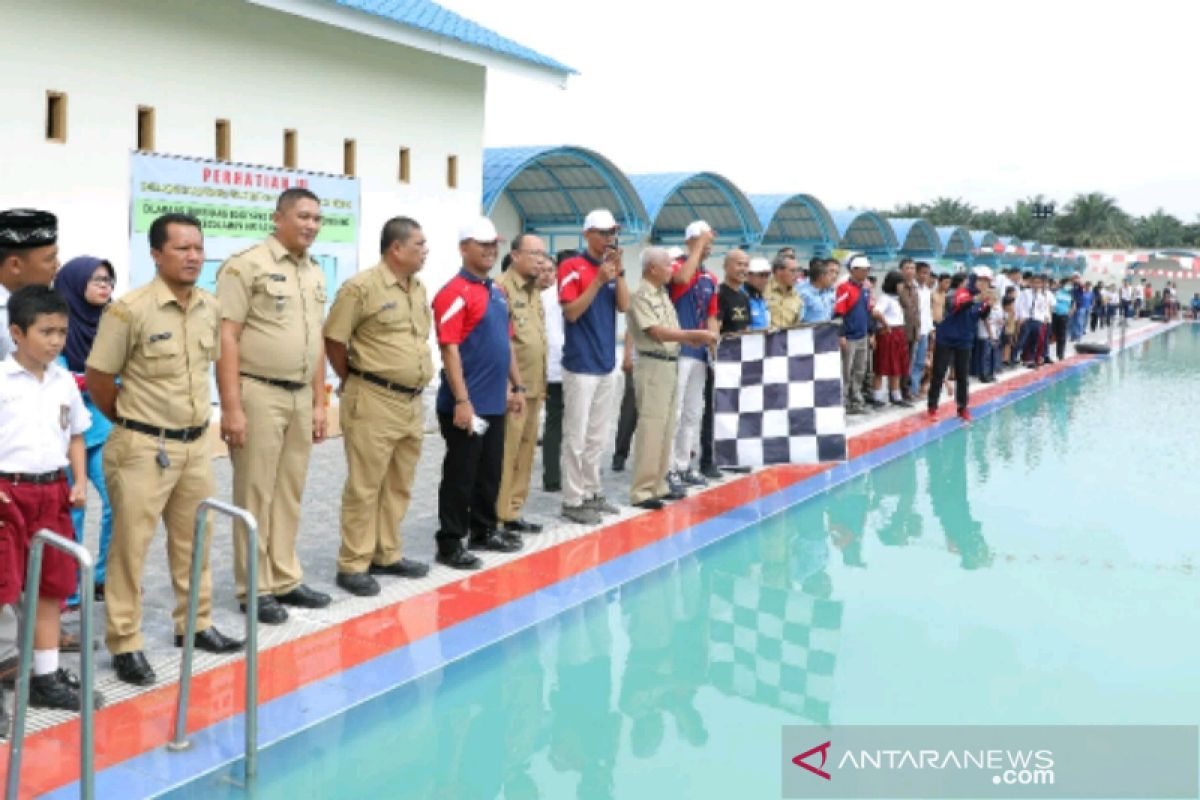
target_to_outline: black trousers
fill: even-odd
[[[713,404],[714,382],[714,372],[713,365],[709,363],[706,374],[704,393],[704,409],[702,418],[700,468],[704,470],[713,466],[714,432]]]
[[[630,453],[632,439],[636,429],[638,421],[633,376],[632,371],[624,374],[625,384],[617,427],[614,456],[624,460],[628,459]]]
[[[1066,350],[1069,315],[1064,315],[1054,314],[1052,317],[1052,330],[1055,341],[1056,353],[1056,357],[1059,361],[1064,359]]]
[[[957,408],[961,410],[968,407],[969,373],[971,350],[970,346],[964,348],[948,347],[939,342],[935,345],[928,397],[928,407],[933,410],[938,406],[947,371],[953,362],[955,373],[955,391]]]
[[[500,415],[482,417],[490,424],[482,437],[454,426],[452,415],[438,413],[438,420],[446,448],[438,497],[439,529],[436,536],[439,553],[452,553],[465,546],[464,538],[471,534],[482,534],[497,527],[496,505],[502,474],[506,416]]]
[[[543,488],[547,491],[558,491],[561,487],[561,453],[563,410],[563,388],[561,382],[548,383],[545,404],[545,419],[542,440],[543,474]]]

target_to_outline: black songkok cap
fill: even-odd
[[[11,209],[0,212],[0,248],[9,249],[28,249],[53,245],[57,240],[57,217],[52,213],[31,209]]]

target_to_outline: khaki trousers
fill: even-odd
[[[538,436],[542,398],[527,398],[524,413],[520,416],[509,413],[506,420],[502,477],[497,502],[496,514],[499,522],[510,522],[519,519],[524,505],[528,497],[532,464]]]
[[[578,506],[585,500],[603,491],[601,479],[601,458],[610,436],[610,425],[615,416],[617,371],[601,375],[575,373],[563,369],[564,418],[561,459],[562,467],[562,502],[564,506]]]
[[[347,477],[342,497],[341,516],[341,543],[336,567],[341,574],[367,572],[371,562],[385,567],[401,559],[400,525],[407,511],[423,440],[423,404],[420,396],[410,397],[370,384],[352,375],[343,392],[339,409],[347,467]]]
[[[207,437],[189,443],[167,440],[163,443],[170,465],[161,469],[155,460],[160,447],[156,438],[115,425],[102,453],[106,483],[113,510],[113,532],[107,562],[105,614],[107,647],[115,655],[144,649],[142,633],[142,588],[146,557],[160,517],[166,526],[167,557],[176,603],[172,616],[176,635],[184,633],[196,513],[199,503],[216,492]],[[211,628],[211,577],[209,569],[211,526],[204,553],[197,619],[197,632]]]
[[[231,451],[234,504],[252,513],[258,524],[258,593],[278,595],[291,591],[300,584],[303,573],[296,553],[295,542],[299,525],[301,502],[312,444],[312,386],[294,392],[244,377],[241,381],[242,402],[247,424],[246,446]],[[242,523],[234,523],[234,560],[238,599],[244,602],[246,595],[246,531]]]
[[[676,363],[641,356],[634,365],[633,376],[638,416],[638,423],[634,436],[633,452],[634,462],[630,498],[632,504],[667,495],[666,475],[670,468],[676,425],[676,391],[678,371]]]

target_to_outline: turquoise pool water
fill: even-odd
[[[823,494],[263,751],[257,798],[778,798],[780,725],[794,723],[1194,723],[1200,721],[1196,673],[1200,658],[1200,544],[1195,525],[1200,427],[1193,405],[1200,394],[1200,325],[1176,330],[1066,379]],[[180,798],[244,797],[236,764],[172,794]]]

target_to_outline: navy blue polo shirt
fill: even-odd
[[[564,319],[564,342],[562,354],[562,368],[575,373],[598,375],[610,373],[615,369],[616,347],[616,280],[608,282],[598,290],[586,311],[574,322]],[[558,272],[559,303],[566,304],[577,299],[597,277],[601,263],[586,253],[564,261]]]
[[[432,303],[439,345],[453,344],[458,346],[463,375],[469,397],[476,414],[482,416],[504,415],[507,409],[508,377],[511,360],[510,341],[511,332],[507,300],[503,292],[489,279],[480,278],[463,269],[438,292]],[[443,369],[436,405],[437,411],[443,414],[454,414],[455,399]]]
[[[676,308],[680,328],[684,330],[700,330],[707,329],[708,318],[719,315],[718,287],[714,277],[701,266],[696,271],[689,282],[685,284],[671,282],[670,287],[670,296]],[[708,356],[708,347],[681,344],[679,355],[707,362]],[[681,259],[672,264],[672,273],[676,275],[685,263]]]
[[[857,284],[851,280],[845,282],[838,287],[834,304],[834,312],[842,316],[843,328],[842,335],[848,340],[858,340],[867,336],[871,322],[870,311],[871,297],[869,288],[864,284]]]

